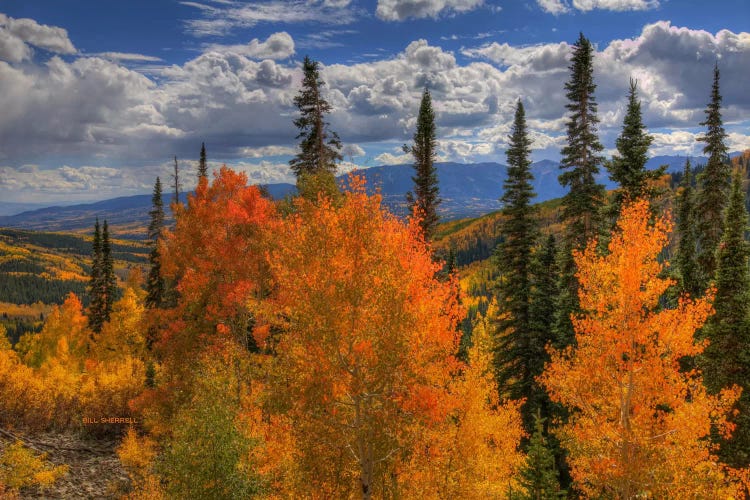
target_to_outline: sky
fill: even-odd
[[[205,142],[212,170],[224,163],[246,173],[252,183],[294,182],[287,165],[296,148],[293,98],[300,88],[302,59],[307,55],[320,62],[325,94],[334,109],[328,121],[344,142],[342,171],[411,161],[401,149],[413,136],[421,92],[426,85],[432,94],[436,117],[440,160],[467,163],[490,161],[503,163],[515,105],[520,98],[526,108],[534,159],[557,159],[565,142],[565,84],[572,45],[581,32],[596,45],[594,69],[602,142],[610,156],[622,124],[630,77],[637,79],[645,123],[654,137],[651,155],[700,155],[702,146],[698,140],[716,62],[720,68],[724,118],[730,151],[750,149],[750,4],[749,0],[334,0],[109,0],[3,0],[0,4],[0,202],[71,203],[151,192],[157,174],[165,182],[176,154],[188,189],[192,188],[201,142]]]

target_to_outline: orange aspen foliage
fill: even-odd
[[[738,389],[726,389],[718,398],[707,394],[698,371],[680,371],[679,358],[701,354],[706,344],[694,342],[694,333],[712,312],[711,297],[693,301],[683,297],[675,309],[663,309],[658,302],[674,281],[660,277],[665,265],[657,260],[673,224],[666,218],[659,218],[651,225],[649,206],[644,200],[624,207],[606,255],[597,254],[595,240],[582,252],[575,252],[582,314],[573,318],[577,346],[551,352],[551,360],[540,379],[554,401],[564,405],[571,411],[569,421],[557,429],[560,439],[569,452],[569,461],[576,488],[586,497],[629,498],[738,498],[736,486],[717,462],[708,438],[713,425],[721,432],[729,432],[725,417],[738,395]]]
[[[457,349],[456,323],[460,313],[453,287],[434,278],[441,265],[434,262],[414,223],[407,227],[380,207],[380,196],[366,196],[362,181],[354,177],[351,189],[336,206],[322,196],[316,204],[302,199],[296,201],[296,213],[289,216],[280,229],[270,260],[275,282],[274,304],[278,307],[281,328],[275,358],[277,405],[289,416],[299,469],[295,496],[323,498],[380,497],[397,494],[401,484],[398,463],[407,460],[421,428],[441,425],[453,409],[448,389],[452,375],[462,366],[453,356]]]
[[[492,366],[491,318],[495,318],[497,307],[493,301],[484,317],[478,319],[472,333],[472,345],[468,350],[469,365],[450,383],[451,413],[441,424],[424,430],[421,443],[413,447],[408,466],[404,468],[404,497],[409,498],[458,498],[465,499],[508,498],[511,493],[520,494],[522,490],[515,478],[525,458],[518,448],[524,433],[519,409],[523,401],[500,403]]]
[[[88,321],[83,312],[83,306],[77,296],[71,292],[61,306],[55,307],[47,318],[41,332],[37,334],[28,334],[28,338],[20,342],[24,346],[23,355],[24,362],[30,366],[39,367],[48,359],[60,356],[65,358],[66,366],[77,371],[81,370],[90,345],[91,332],[88,328]],[[57,353],[58,347],[63,347],[65,352]],[[65,346],[60,345],[63,338]]]
[[[180,295],[177,310],[166,319],[170,324],[163,333],[160,346],[168,356],[177,356],[183,366],[184,356],[200,345],[199,340],[210,338],[216,333],[227,333],[246,348],[251,339],[248,332],[254,321],[254,306],[269,293],[269,272],[266,256],[268,240],[276,225],[276,211],[273,202],[263,197],[257,186],[247,186],[247,176],[222,166],[211,186],[206,182],[200,182],[194,196],[189,196],[187,206],[176,205],[176,224],[174,230],[166,233],[162,250],[162,270],[167,278],[179,280],[177,288]]]

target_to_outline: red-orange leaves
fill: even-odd
[[[194,196],[189,196],[187,206],[176,206],[176,225],[173,232],[167,234],[163,250],[162,269],[167,277],[177,280],[180,297],[178,304],[178,317],[189,318],[188,324],[180,324],[180,331],[166,335],[174,340],[174,336],[195,337],[216,332],[216,326],[222,324],[242,343],[247,342],[248,323],[252,321],[254,306],[267,294],[269,274],[266,258],[269,235],[273,234],[277,225],[275,207],[271,201],[263,197],[257,186],[247,186],[247,177],[222,166],[211,186],[206,182],[200,183]]]
[[[296,214],[288,218],[282,226],[271,261],[276,287],[275,305],[283,312],[282,333],[277,350],[279,392],[285,396],[294,430],[304,492],[316,491],[320,497],[346,497],[355,492],[380,497],[399,485],[396,464],[407,453],[415,435],[415,427],[445,420],[450,407],[447,391],[450,378],[458,363],[453,356],[457,349],[456,322],[460,314],[451,285],[434,279],[440,265],[433,261],[415,227],[408,227],[382,210],[379,196],[368,197],[356,178],[351,192],[344,195],[339,207],[321,198],[316,204],[299,199]]]
[[[724,426],[727,409],[738,396],[737,391],[727,390],[720,398],[707,395],[699,373],[680,371],[679,358],[700,354],[704,346],[693,341],[693,334],[712,312],[710,297],[696,301],[682,300],[676,309],[661,309],[659,300],[673,281],[659,276],[664,266],[656,259],[666,242],[671,223],[663,218],[649,225],[651,214],[647,202],[639,201],[624,208],[606,255],[598,255],[594,241],[582,252],[576,253],[582,314],[574,319],[577,347],[554,352],[541,379],[554,401],[564,404],[571,410],[570,420],[559,431],[563,444],[570,452],[569,460],[577,487],[587,496],[623,498],[647,497],[664,498],[730,498],[735,492],[712,455],[708,437],[712,425]]]

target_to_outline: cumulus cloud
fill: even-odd
[[[628,11],[649,10],[659,7],[659,0],[572,0],[572,7],[577,10],[585,12],[593,10]],[[543,11],[556,15],[566,13],[571,11],[570,3],[566,0],[537,0],[537,3]]]
[[[437,18],[440,14],[453,13],[461,13],[470,11],[476,9],[484,4],[484,0],[378,0],[376,11],[376,15],[381,19],[388,21],[403,21],[410,18]]]
[[[227,45],[213,44],[208,46],[207,50],[215,51],[225,53],[231,53],[238,54],[253,59],[270,59],[274,60],[285,59],[291,56],[295,53],[295,43],[291,36],[286,32],[279,32],[270,35],[266,40],[262,42],[258,39],[254,39],[247,44],[241,45]]]
[[[197,159],[200,143],[205,141],[210,161],[241,163],[260,183],[290,178],[285,158],[296,153],[295,107],[293,101],[303,78],[299,61],[287,60],[295,42],[284,32],[239,46],[208,47],[182,65],[154,65],[148,76],[123,66],[126,59],[100,56],[50,57],[43,61],[24,52],[30,45],[4,45],[0,28],[0,55],[8,53],[0,63],[0,110],[0,165],[17,166],[32,162],[49,167],[54,158],[88,158],[108,164],[130,164],[130,174],[107,178],[97,174],[44,168],[7,181],[19,182],[37,175],[40,185],[51,186],[51,179],[64,189],[84,185],[138,185],[147,193],[155,177],[154,162],[166,162],[174,153],[181,159]],[[491,43],[460,49],[463,57],[424,40],[414,40],[393,56],[382,54],[364,63],[321,65],[324,94],[333,107],[330,123],[345,143],[346,170],[355,162],[378,164],[410,163],[410,157],[393,149],[372,158],[386,144],[407,144],[413,136],[422,89],[427,86],[432,93],[442,158],[458,161],[502,160],[517,98],[524,100],[534,150],[554,158],[565,141],[565,97],[562,83],[568,78],[570,46],[565,42],[525,46]],[[749,146],[742,127],[750,110],[750,97],[745,90],[745,69],[750,67],[750,34],[723,30],[715,33],[672,26],[668,21],[645,26],[636,38],[611,41],[595,53],[595,74],[602,140],[610,148],[621,127],[629,75],[638,79],[646,126],[659,132],[652,154],[696,152],[694,135],[709,96],[714,61],[718,60],[731,150]],[[316,9],[331,8],[318,1]]]

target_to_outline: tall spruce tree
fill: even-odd
[[[652,184],[664,174],[666,166],[650,171],[645,168],[648,160],[648,150],[653,140],[653,136],[649,135],[642,120],[641,104],[637,94],[637,81],[631,78],[628,99],[628,106],[621,133],[616,142],[618,154],[614,155],[611,161],[607,163],[610,179],[618,183],[620,187],[615,193],[610,210],[610,215],[618,216],[624,200],[628,199],[633,200],[644,197],[651,201],[662,192]]]
[[[95,224],[92,245],[92,258],[91,271],[88,290],[89,294],[89,307],[88,320],[91,330],[96,333],[100,332],[104,322],[103,311],[104,298],[103,293],[102,256],[102,239],[101,230],[98,217]]]
[[[596,176],[604,159],[601,153],[603,149],[597,134],[597,105],[594,95],[596,87],[593,77],[593,45],[581,33],[573,48],[573,54],[570,67],[570,80],[565,84],[566,96],[569,101],[565,108],[570,112],[567,123],[567,144],[562,150],[561,169],[565,170],[559,177],[560,183],[570,191],[563,197],[562,220],[567,223],[560,258],[561,282],[556,324],[557,346],[573,343],[574,335],[570,315],[578,310],[578,287],[572,253],[573,249],[582,249],[599,231],[605,194],[604,187],[596,182]]]
[[[113,308],[113,306],[118,294],[117,281],[114,271],[114,266],[111,243],[110,240],[107,220],[105,219],[103,223],[102,233],[101,254],[101,272],[103,292],[102,317],[104,322],[109,321]]]
[[[690,160],[686,159],[681,187],[676,201],[677,209],[677,229],[680,237],[680,241],[676,257],[676,264],[679,275],[680,292],[687,293],[692,297],[700,297],[705,290],[701,288],[703,281],[699,278],[700,272],[696,258],[696,232],[695,221],[694,192],[692,184],[692,170]]]
[[[162,189],[160,178],[157,176],[152,197],[152,208],[149,213],[150,219],[148,230],[148,237],[151,248],[149,259],[150,268],[146,285],[147,293],[145,303],[147,308],[158,308],[162,306],[164,300],[166,289],[166,284],[161,272],[160,256],[158,246],[158,241],[163,229],[165,216],[164,212],[162,196]]]
[[[177,156],[174,156],[173,172],[171,176],[172,178],[172,185],[174,192],[172,203],[179,203],[179,197],[180,193],[181,185],[179,174],[179,166]]]
[[[300,152],[289,162],[291,168],[297,179],[297,185],[303,195],[315,197],[319,190],[331,191],[331,195],[336,191],[335,176],[338,161],[342,161],[341,142],[336,132],[330,131],[326,117],[333,109],[322,94],[322,88],[325,84],[319,73],[319,63],[306,56],[303,62],[304,75],[301,89],[293,101],[301,114],[293,123],[300,130],[297,139],[302,139],[299,146]]]
[[[200,154],[198,169],[198,180],[200,181],[201,178],[208,178],[208,170],[205,143],[202,143]]]
[[[750,462],[750,322],[750,272],[748,265],[750,246],[745,238],[748,227],[748,215],[745,204],[742,176],[738,168],[733,180],[729,202],[725,214],[723,235],[717,250],[716,295],[714,302],[715,312],[701,333],[710,341],[698,363],[704,374],[704,381],[710,392],[717,393],[724,388],[737,384],[743,389],[737,408],[740,414],[735,418],[736,429],[729,440],[717,439],[720,443],[720,458],[734,467],[746,467]]]
[[[436,133],[435,116],[432,106],[430,92],[426,87],[423,92],[418,115],[416,131],[413,138],[413,146],[404,146],[405,152],[413,154],[415,174],[412,178],[414,185],[414,191],[407,193],[407,201],[413,212],[418,213],[421,218],[420,223],[425,240],[430,241],[434,235],[439,219],[437,208],[441,201],[439,197],[439,183],[436,168],[434,164],[436,156]]]
[[[503,217],[500,228],[503,240],[497,247],[495,256],[499,272],[498,299],[500,318],[495,345],[495,366],[499,389],[513,399],[529,398],[532,394],[536,376],[542,372],[533,373],[531,369],[542,352],[534,348],[532,338],[530,308],[532,252],[538,233],[538,226],[535,207],[530,204],[535,195],[532,184],[534,175],[530,172],[531,161],[529,157],[531,141],[528,136],[523,103],[519,100],[516,107],[514,122],[506,154],[508,166],[501,199]],[[527,431],[531,431],[536,408],[530,410],[529,405],[524,405],[524,414]]]
[[[721,113],[722,98],[719,86],[720,73],[717,64],[714,68],[714,75],[709,104],[705,110],[706,118],[701,124],[707,128],[705,135],[698,139],[706,144],[702,151],[709,157],[703,173],[699,177],[700,189],[698,193],[696,205],[698,240],[698,261],[704,278],[701,285],[705,290],[716,269],[716,250],[721,239],[723,223],[723,213],[729,191],[731,172],[727,146],[725,142],[727,135],[724,128]]]

